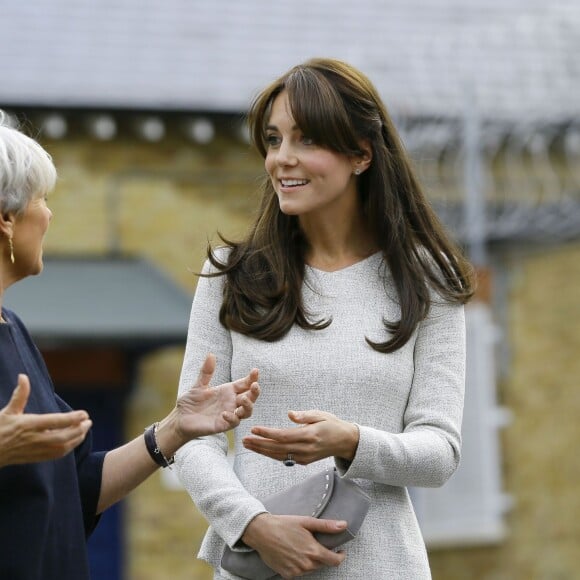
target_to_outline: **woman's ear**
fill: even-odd
[[[16,220],[16,216],[13,212],[9,212],[5,213],[0,212],[0,234],[5,237],[9,238],[13,238],[14,229],[14,225]]]
[[[368,140],[364,140],[359,143],[360,150],[363,152],[353,158],[353,172],[358,175],[367,170],[371,163],[372,159],[372,148]]]

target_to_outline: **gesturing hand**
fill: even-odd
[[[0,467],[13,464],[22,464],[56,459],[62,457],[71,451],[83,441],[92,424],[86,411],[73,411],[65,413],[35,414],[25,414],[24,410],[30,394],[30,384],[27,375],[19,374],[18,383],[7,406],[0,410]]]
[[[305,465],[330,456],[340,457],[348,461],[352,461],[358,444],[359,434],[358,427],[354,424],[340,419],[331,413],[315,410],[301,412],[289,411],[288,416],[294,422],[300,425],[300,428],[290,428],[282,429],[259,426],[253,427],[250,435],[243,438],[243,444],[246,449],[279,460],[284,460],[290,453],[298,464]]]
[[[215,370],[216,362],[214,355],[209,354],[206,358],[202,367],[196,384],[176,401],[177,418],[176,431],[182,437],[184,442],[196,437],[221,432],[237,426],[241,419],[251,416],[254,403],[259,395],[258,376],[258,370],[254,369],[244,378],[214,387],[210,387],[210,381]]]

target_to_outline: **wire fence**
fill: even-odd
[[[397,124],[405,144],[416,165],[436,209],[441,218],[460,240],[468,239],[473,228],[483,225],[484,242],[511,242],[515,241],[556,242],[580,239],[580,121],[563,124],[532,123],[512,124],[485,122],[479,125],[477,142],[466,140],[465,127],[469,120],[445,120],[407,121],[398,118]],[[481,223],[476,224],[466,218],[465,204],[469,188],[474,189],[481,199],[484,214],[476,217]],[[469,159],[478,159],[481,171],[474,176],[467,175]]]

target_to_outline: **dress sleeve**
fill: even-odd
[[[201,512],[221,538],[232,547],[240,538],[250,521],[257,515],[266,511],[262,503],[250,495],[236,476],[227,457],[228,440],[225,434],[199,438],[188,443],[176,453],[176,465],[180,480]],[[229,331],[219,323],[219,310],[221,305],[224,276],[214,278],[200,277],[192,306],[187,342],[179,387],[180,396],[195,383],[204,358],[210,352],[215,354],[217,361],[216,371],[212,380],[213,386],[232,381],[231,372],[232,345]],[[210,272],[207,261],[202,272]]]
[[[101,516],[96,514],[101,487],[103,464],[106,451],[92,452],[92,435],[90,429],[84,440],[74,451],[84,524],[86,538],[95,530]],[[62,412],[68,412],[72,410],[69,405],[56,395],[55,395],[59,407]]]
[[[432,304],[429,315],[418,327],[414,350],[414,370],[410,393],[403,420],[404,427],[401,433],[390,433],[361,425],[359,443],[355,457],[350,464],[337,460],[337,467],[344,476],[350,478],[365,478],[389,485],[402,486],[437,487],[443,485],[454,472],[459,464],[461,444],[461,425],[463,410],[465,379],[465,322],[463,305],[443,303],[440,299]]]

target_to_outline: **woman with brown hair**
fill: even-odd
[[[236,578],[219,566],[225,543],[235,550],[254,549],[269,566],[285,579],[311,572],[311,578],[420,580],[430,578],[427,555],[406,486],[440,486],[452,475],[459,463],[465,367],[464,305],[473,293],[471,268],[445,232],[422,191],[384,104],[368,78],[349,64],[330,59],[313,59],[290,70],[260,93],[249,112],[252,140],[264,159],[266,172],[260,211],[246,238],[239,242],[224,240],[226,247],[210,251],[194,300],[181,384],[184,390],[207,350],[217,353],[216,379],[223,382],[250,365],[261,368],[262,403],[251,419],[234,430],[235,459],[232,467],[227,459],[227,439],[218,435],[190,442],[177,453],[180,477],[211,526],[199,554],[217,569],[215,578]],[[335,465],[342,477],[356,480],[371,498],[371,508],[358,536],[338,553],[323,548],[303,523],[290,516],[269,514],[260,500],[328,466]]]

